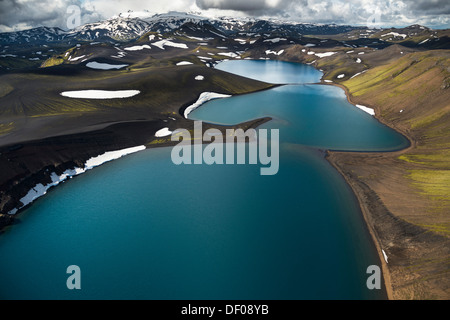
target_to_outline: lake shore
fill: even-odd
[[[448,50],[438,50],[403,54],[407,48],[400,46],[395,54],[396,48],[379,50],[363,57],[364,71],[355,69],[356,64],[344,54],[335,58],[314,59],[301,53],[302,47],[292,48],[282,60],[307,63],[324,72],[321,83],[341,87],[346,93],[348,101],[354,105],[363,105],[374,109],[377,120],[405,136],[411,143],[410,147],[394,152],[371,153],[349,152],[329,152],[327,159],[337,169],[352,188],[358,200],[376,245],[385,250],[389,263],[384,262],[384,253],[379,251],[380,259],[385,265],[385,279],[391,278],[391,299],[404,300],[449,299],[450,280],[446,262],[450,256],[449,222],[448,152],[448,119],[447,115],[449,94],[447,82]],[[358,74],[358,77],[337,78],[337,74]],[[405,76],[402,81],[397,77],[400,73]]]
[[[76,167],[81,167],[90,158],[109,151],[132,147],[143,144],[148,148],[171,146],[175,144],[165,139],[155,139],[152,133],[168,124],[161,121],[130,121],[128,122],[119,122],[91,131],[75,133],[64,136],[60,136],[28,142],[18,145],[18,150],[2,150],[2,156],[7,156],[9,152],[17,153],[13,157],[19,157],[25,163],[28,168],[37,168],[28,173],[29,177],[14,185],[13,189],[10,189],[10,201],[3,208],[9,211],[16,209],[22,196],[32,188],[39,183],[51,183],[50,177],[51,173],[61,174],[67,170]],[[365,218],[379,255],[386,284],[386,290],[390,299],[392,298],[392,287],[390,283],[390,276],[382,253],[380,243],[373,231],[368,219],[370,212],[366,211],[366,206],[360,206]],[[0,230],[14,223],[15,218],[20,217],[20,211],[31,205],[31,203],[12,215],[4,214],[0,216]],[[328,161],[339,171],[350,186],[361,203],[362,195],[348,178],[347,174],[328,157]],[[266,118],[253,121],[236,126],[245,129],[254,128],[271,119]],[[35,162],[37,158],[43,163],[53,163],[55,158],[62,158],[61,162],[56,164],[51,168]],[[178,126],[189,128],[192,123],[188,120],[183,121],[177,121]],[[62,155],[60,150],[67,150],[69,145],[71,151]],[[350,103],[354,104],[351,100],[345,87],[339,86],[345,90]],[[180,108],[179,113],[182,114],[188,103]],[[32,158],[27,158],[26,154],[33,154]],[[74,146],[74,141],[80,141],[79,149],[76,142]],[[208,129],[212,125],[206,125],[204,130]],[[19,176],[25,174],[21,172]]]
[[[193,121],[185,119],[180,119],[176,122],[169,124],[160,120],[116,123],[97,130],[28,141],[22,143],[0,147],[0,163],[5,167],[9,166],[9,170],[4,170],[1,175],[0,186],[2,192],[0,205],[4,213],[0,214],[0,233],[7,227],[13,225],[20,216],[21,211],[30,206],[32,202],[23,207],[21,201],[37,184],[48,185],[53,184],[53,175],[62,176],[65,172],[78,168],[84,168],[88,160],[108,152],[126,149],[142,145],[149,148],[173,146],[179,143],[178,141],[171,142],[170,137],[156,137],[155,132],[164,127],[170,126],[172,130],[182,128],[193,130]],[[225,135],[225,129],[244,129],[255,128],[272,119],[266,117],[231,126],[223,126],[204,123],[203,132],[213,127],[219,130]]]
[[[439,267],[430,263],[424,265],[423,260],[432,261],[439,258],[441,250],[448,251],[448,239],[442,236],[430,233],[425,229],[406,220],[411,209],[404,199],[405,193],[413,191],[405,185],[399,186],[406,181],[400,181],[400,177],[405,171],[405,164],[397,160],[401,155],[414,151],[417,147],[418,142],[406,126],[388,120],[380,116],[382,110],[375,104],[367,104],[375,110],[375,117],[378,121],[402,134],[409,140],[410,146],[401,150],[390,152],[350,152],[328,151],[326,157],[329,163],[341,174],[353,191],[357,198],[363,215],[380,257],[388,298],[396,300],[413,299],[446,299],[447,295],[445,282],[439,282],[439,276],[435,278],[436,273],[446,272]],[[333,83],[325,83],[343,88],[349,102],[354,105],[361,101],[355,102],[347,87],[341,84]],[[417,265],[422,267],[418,270],[412,270]],[[391,188],[386,191],[388,183],[391,183]],[[396,178],[388,180],[389,175]],[[395,208],[391,203],[396,203]]]
[[[82,168],[87,160],[105,153],[143,145],[150,147],[170,145],[170,137],[156,137],[155,133],[167,126],[171,131],[180,128],[193,129],[193,121],[184,119],[181,110],[195,102],[202,92],[214,92],[233,95],[248,93],[272,87],[272,85],[199,65],[179,66],[152,65],[134,69],[96,72],[88,68],[80,68],[70,65],[61,65],[32,71],[30,77],[17,73],[1,75],[0,83],[15,83],[13,90],[0,98],[4,106],[1,120],[11,124],[8,131],[0,137],[0,164],[3,169],[0,173],[0,229],[12,224],[17,216],[8,214],[21,206],[21,199],[38,184],[48,185],[52,183],[52,173],[61,176],[67,169]],[[73,90],[107,89],[111,87],[117,87],[127,90],[140,90],[138,95],[125,99],[74,99],[61,96],[61,92]],[[199,73],[206,77],[201,81],[194,80]],[[14,109],[16,102],[20,100],[20,108]],[[66,80],[61,82],[61,76]],[[44,110],[38,107],[44,105]]]
[[[375,232],[374,220],[371,213],[375,210],[383,210],[382,205],[376,201],[369,200],[363,188],[357,184],[361,183],[361,181],[351,175],[351,171],[347,170],[340,166],[336,156],[338,154],[344,157],[347,152],[332,151],[328,151],[326,157],[327,161],[340,173],[352,190],[359,202],[359,205],[370,234],[376,247],[381,264],[385,286],[389,301],[390,300],[394,300],[394,294],[387,260],[385,254],[379,235]],[[394,128],[392,124],[390,125],[381,118],[379,117],[377,112],[375,112],[374,118],[405,136],[408,140],[410,144],[407,148],[395,152],[400,154],[414,147],[416,143],[411,137],[397,128]],[[332,83],[326,83],[324,84],[336,86],[344,90],[349,103],[356,105],[356,103],[352,101],[351,95],[346,87],[340,84]],[[366,153],[358,152],[358,154],[365,154],[368,158],[374,153]]]
[[[406,126],[389,121],[378,115],[382,114],[378,105],[359,101],[355,102],[345,86],[337,83],[323,83],[341,87],[345,91],[350,104],[362,103],[376,110],[375,119],[406,136],[411,144],[408,148],[393,152],[375,152],[371,153],[329,151],[326,158],[331,164],[344,178],[355,194],[379,255],[389,299],[413,299],[430,298],[430,294],[439,297],[445,297],[445,288],[438,285],[439,278],[434,279],[429,285],[424,285],[422,279],[446,270],[431,269],[420,260],[437,259],[442,248],[448,251],[445,238],[428,232],[423,228],[408,222],[401,217],[408,216],[410,208],[404,197],[411,190],[401,185],[399,176],[404,173],[404,164],[397,160],[399,156],[416,148],[417,140],[408,130]],[[0,189],[9,191],[0,204],[4,210],[12,210],[23,195],[40,182],[49,182],[51,172],[61,173],[70,168],[83,165],[88,159],[108,151],[117,150],[144,144],[147,148],[174,145],[165,138],[158,139],[153,136],[156,131],[168,125],[160,119],[153,120],[120,122],[91,131],[42,139],[7,146],[0,148],[0,164],[5,165],[20,158],[20,165],[14,166],[14,170],[7,173],[19,178],[20,183],[4,176],[0,180],[5,187]],[[3,213],[0,217],[0,231],[5,227],[14,223],[14,217]],[[398,189],[393,188],[382,194],[379,190],[385,190],[388,174],[395,178],[391,181]],[[259,119],[250,123],[242,124],[243,128],[256,127],[270,119]],[[177,119],[177,127],[190,128],[191,121]],[[418,263],[422,271],[412,272],[409,267]],[[184,104],[177,112],[182,114],[181,110],[189,104]],[[387,263],[383,252],[387,254]]]

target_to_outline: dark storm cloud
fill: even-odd
[[[11,25],[24,23],[28,24],[31,20],[36,23],[41,23],[47,21],[51,21],[57,19],[59,13],[52,7],[50,2],[43,1],[39,3],[31,2],[24,2],[13,0],[0,0],[0,24],[11,26]],[[46,8],[53,8],[47,11]]]
[[[414,11],[418,14],[431,14],[435,15],[444,14],[450,14],[450,1],[448,0],[404,0],[410,7]]]

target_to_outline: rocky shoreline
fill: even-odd
[[[384,203],[374,187],[375,184],[383,185],[382,177],[379,181],[371,181],[365,177],[372,176],[379,176],[385,165],[393,172],[402,170],[403,163],[396,161],[399,156],[417,148],[417,142],[414,136],[407,129],[393,123],[379,116],[382,112],[377,105],[371,106],[377,111],[374,118],[405,136],[410,142],[410,146],[404,149],[392,152],[350,152],[328,151],[325,158],[343,177],[352,189],[357,198],[365,220],[378,252],[382,266],[386,289],[389,299],[399,300],[412,299],[448,299],[448,281],[439,281],[440,276],[446,273],[445,266],[430,264],[431,261],[449,254],[450,242],[446,237],[432,233],[422,227],[408,222],[398,214],[406,214],[394,209]],[[347,98],[350,103],[355,104],[347,88],[339,84],[329,84],[341,87],[346,93]],[[423,264],[423,260],[428,261],[428,265],[421,266],[418,270],[413,270],[413,266]],[[396,198],[395,190],[391,192],[391,197]]]

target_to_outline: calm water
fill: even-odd
[[[232,97],[228,99],[219,99],[211,101],[189,114],[190,118],[207,122],[225,124],[234,124],[267,116],[274,119],[260,128],[278,128],[284,142],[289,142],[321,148],[354,151],[389,151],[401,149],[408,146],[408,141],[402,136],[379,122],[369,114],[357,108],[348,102],[344,91],[338,87],[323,85],[287,85],[256,93]]]
[[[270,61],[262,60],[230,60],[219,63],[215,68],[221,70],[258,80],[270,83],[281,84],[296,83],[315,83],[320,81],[322,73],[316,70],[312,67],[308,65],[289,62],[278,61],[274,60]]]
[[[280,170],[276,176],[259,176],[260,165],[173,165],[170,159],[171,148],[146,150],[103,165],[59,186],[37,201],[20,216],[21,223],[10,228],[0,238],[0,298],[8,299],[385,299],[385,291],[371,291],[366,288],[366,266],[380,263],[355,198],[341,177],[311,146],[352,149],[391,150],[402,146],[403,138],[348,103],[334,87],[296,85],[277,88],[270,91],[210,102],[192,113],[192,117],[220,123],[231,123],[261,116],[273,116],[275,120],[267,123],[266,128],[280,128]],[[81,290],[68,290],[66,286],[66,267],[74,264],[81,268]],[[311,79],[321,76],[314,69],[297,64],[300,72]],[[276,62],[276,67],[265,61],[267,68],[274,68],[282,75],[285,64]],[[286,64],[290,76],[296,65]]]

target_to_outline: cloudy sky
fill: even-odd
[[[26,29],[39,26],[54,26],[67,30],[67,21],[74,9],[79,8],[81,15],[81,23],[93,22],[109,18],[122,12],[147,10],[153,13],[160,13],[171,11],[201,12],[208,16],[226,15],[231,16],[246,16],[266,18],[281,18],[293,21],[316,23],[330,23],[360,25],[366,25],[370,24],[385,27],[395,26],[399,27],[414,24],[420,24],[435,28],[450,28],[450,0],[444,0],[337,0],[169,0],[32,0],[0,0],[0,32],[5,32]]]

